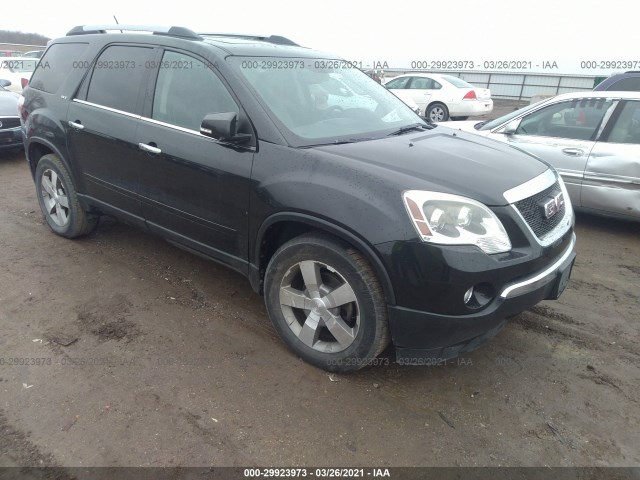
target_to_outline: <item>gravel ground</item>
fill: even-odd
[[[640,225],[581,215],[577,217],[578,255],[571,283],[559,302],[545,302],[513,319],[497,338],[472,354],[438,367],[383,366],[348,375],[331,376],[300,361],[286,349],[271,327],[261,298],[252,292],[247,280],[230,270],[184,252],[151,235],[106,218],[91,236],[71,242],[55,235],[43,223],[24,156],[0,156],[0,410],[0,466],[236,466],[253,465],[398,466],[467,465],[631,466],[640,464],[640,343],[638,318],[640,283]]]

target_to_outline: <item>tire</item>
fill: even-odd
[[[281,246],[269,262],[265,276],[265,304],[273,325],[289,348],[307,362],[328,371],[335,372],[352,372],[371,364],[389,343],[389,334],[386,304],[381,286],[371,266],[362,255],[347,244],[331,236],[320,233],[312,233],[297,237]]]
[[[433,122],[443,122],[449,120],[449,115],[448,108],[443,103],[438,102],[428,105],[425,111],[425,117]]]
[[[456,117],[451,117],[451,120],[454,121],[464,121],[468,119],[470,117],[468,116],[460,116]]]
[[[67,238],[74,238],[88,234],[94,229],[98,221],[98,217],[88,214],[81,206],[78,200],[77,193],[69,172],[58,156],[54,154],[48,154],[41,157],[37,165],[35,175],[36,191],[39,205],[47,223],[53,232]]]

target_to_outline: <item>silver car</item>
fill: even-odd
[[[513,112],[492,121],[482,122],[475,121],[449,122],[445,126],[472,132],[507,143],[535,155],[553,165],[563,177],[573,204],[575,208],[593,213],[632,220],[640,221],[640,92],[595,92],[591,91],[558,95]]]

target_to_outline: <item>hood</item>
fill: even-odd
[[[432,130],[417,132],[375,140],[347,144],[312,147],[317,152],[335,157],[342,163],[350,163],[352,167],[362,169],[369,175],[377,175],[382,181],[395,182],[400,190],[421,189],[466,196],[491,206],[505,205],[504,192],[534,178],[548,169],[547,165],[534,157],[500,142],[449,128],[438,126]]]
[[[19,96],[17,93],[8,91],[0,91],[0,116],[18,116],[18,100]]]

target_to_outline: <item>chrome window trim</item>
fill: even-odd
[[[138,119],[143,118],[139,115],[133,114],[129,112],[123,111],[102,105],[78,99],[73,99],[73,101],[81,104],[91,106],[97,108],[114,113],[120,114],[131,118]]]
[[[86,101],[85,100],[73,99],[73,101],[81,104],[90,106],[114,113],[123,115],[150,123],[162,126],[201,137],[209,140],[217,144],[226,145],[226,143],[219,141],[214,138],[204,135],[198,131],[193,130],[175,125],[170,124],[147,117],[133,114],[127,112]],[[250,151],[256,151],[256,147],[244,147],[245,150]]]
[[[505,200],[510,204],[511,204],[530,197],[551,186],[557,181],[557,177],[553,170],[547,169],[546,171],[530,180],[508,190],[503,193]]]
[[[576,236],[573,232],[570,244],[558,260],[541,272],[526,280],[514,283],[504,288],[500,294],[500,297],[504,299],[518,295],[524,294],[534,290],[545,284],[555,276],[559,267],[567,260],[573,251],[576,243]]]
[[[215,141],[213,138],[204,136],[198,131],[190,129],[176,125],[171,124],[151,118],[142,116],[141,119],[146,122],[166,127],[170,128],[187,133],[197,135],[203,137],[208,138]]]

